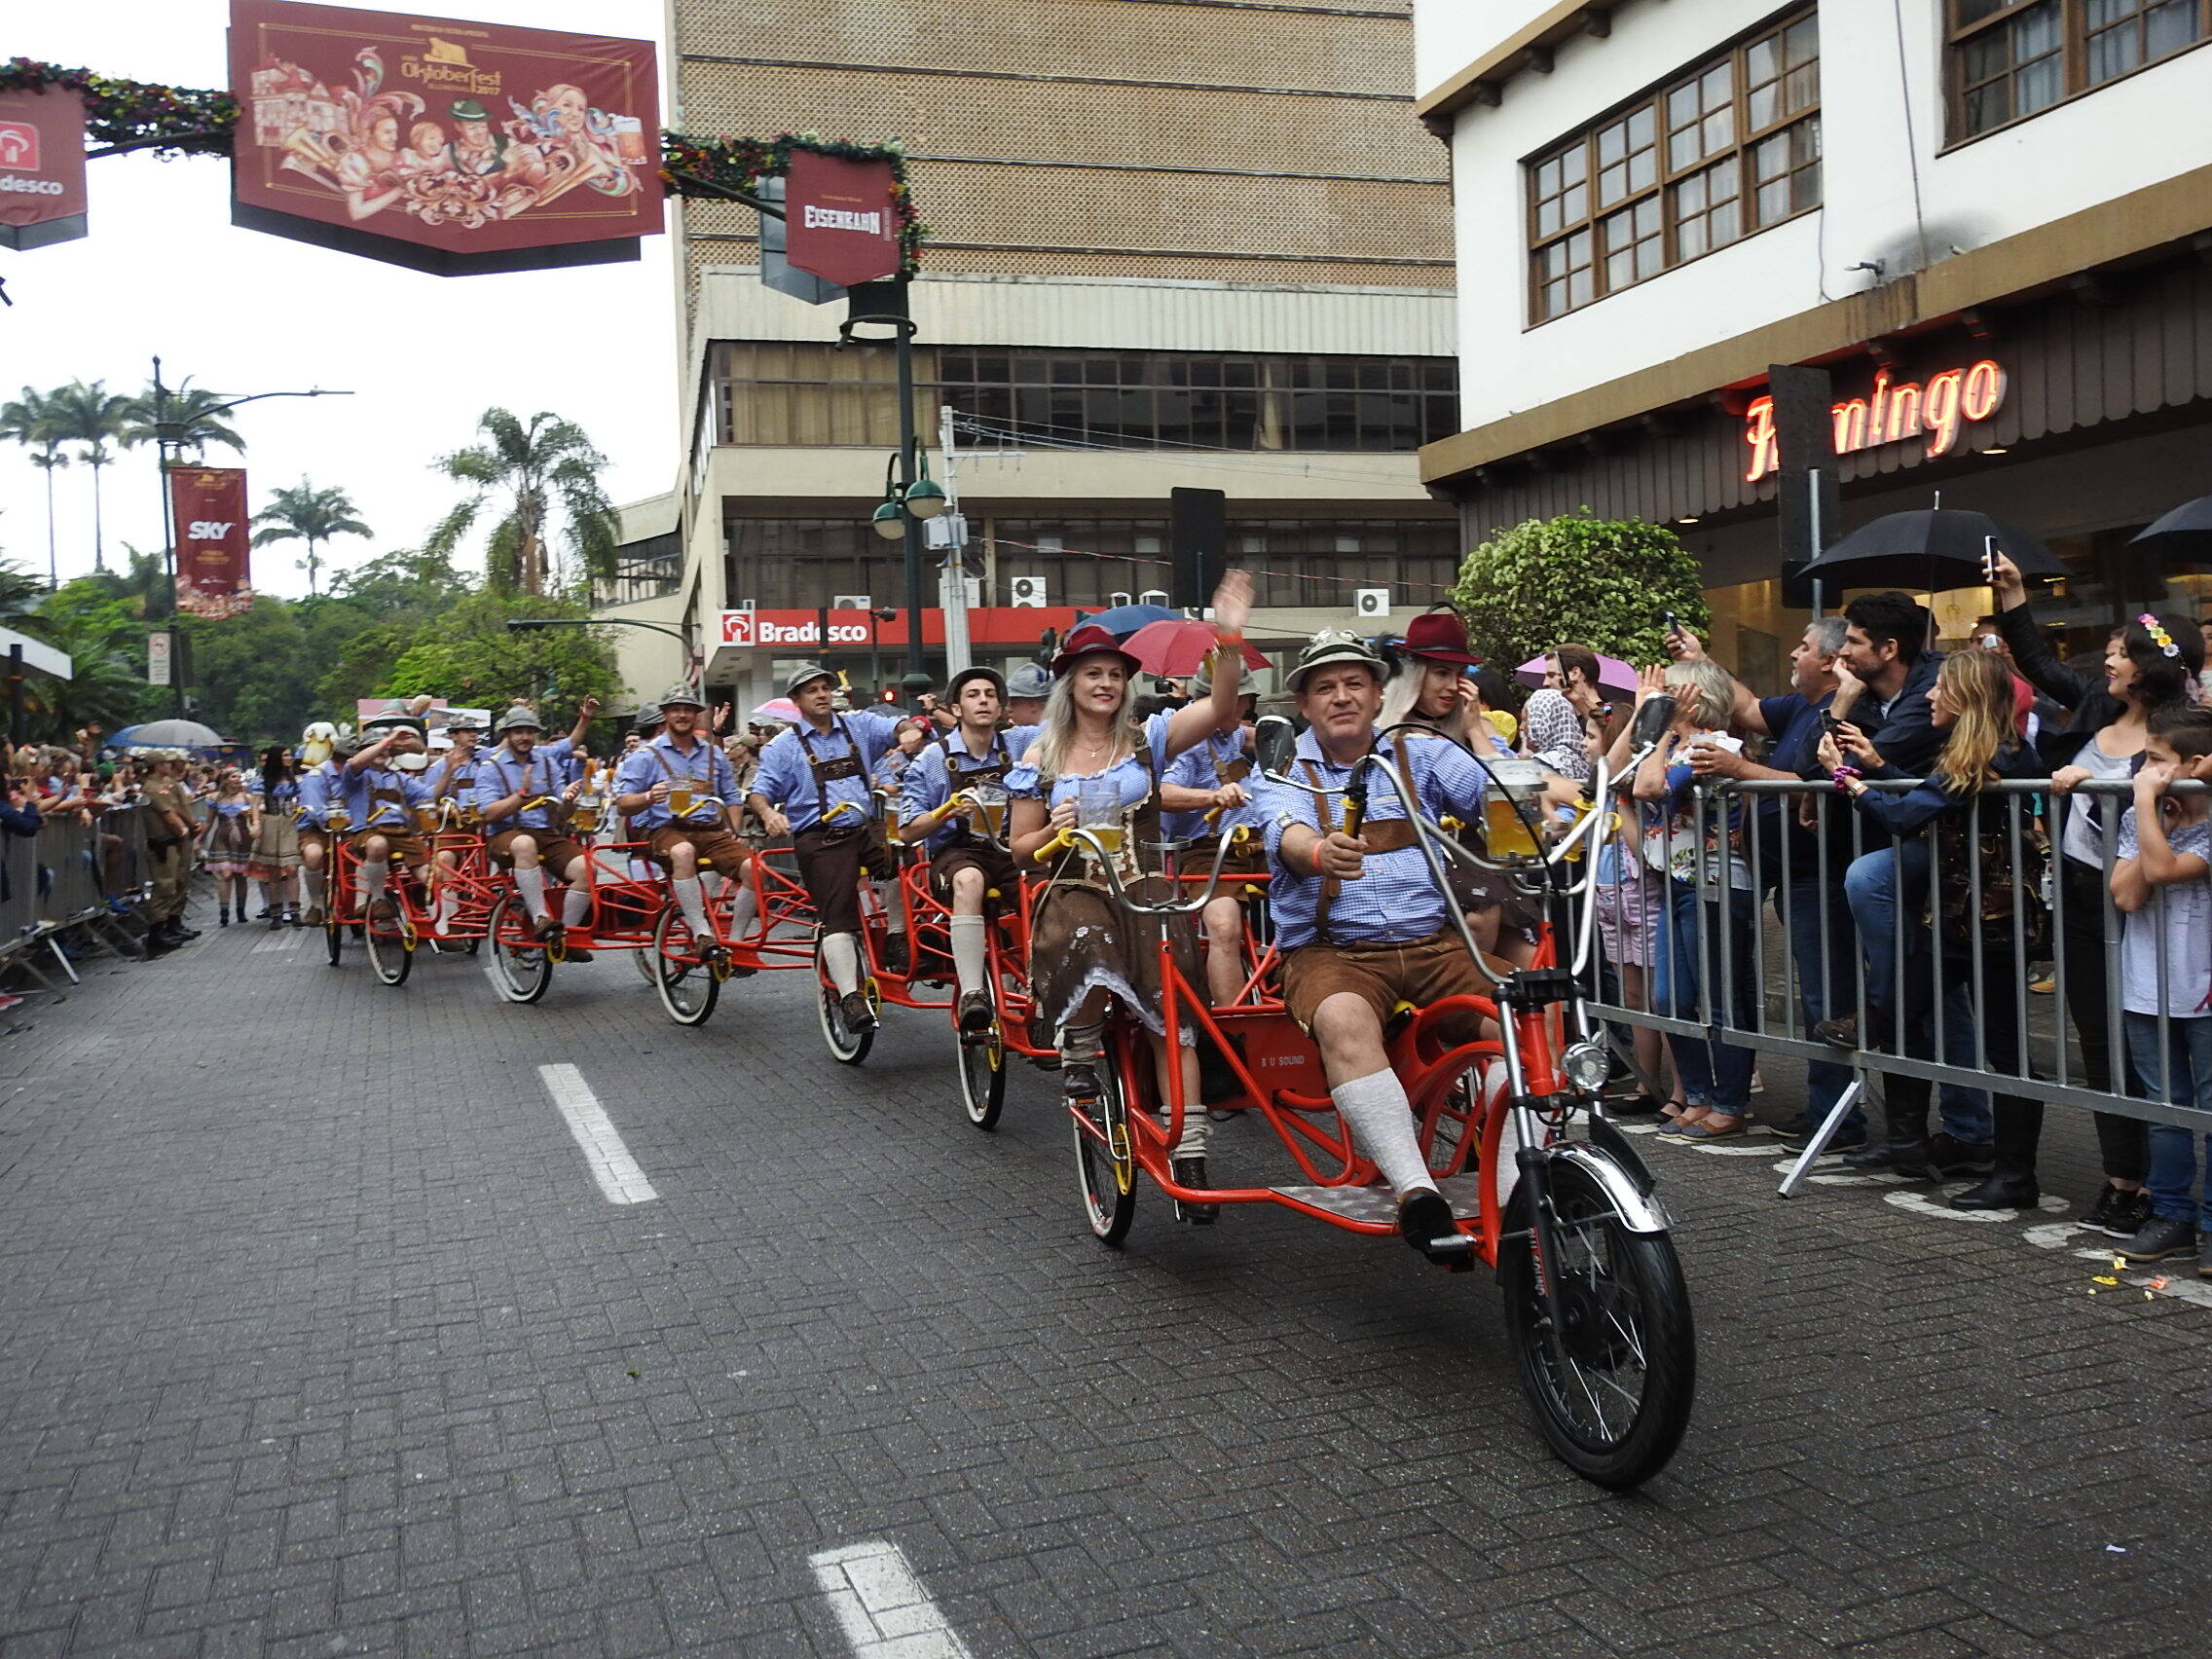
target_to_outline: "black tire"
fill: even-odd
[[[547,950],[534,943],[517,944],[513,937],[520,929],[509,922],[518,907],[510,897],[503,896],[495,906],[488,923],[491,953],[491,977],[503,1001],[526,1006],[541,1000],[551,982],[553,964]]]
[[[388,922],[371,922],[366,929],[364,940],[367,958],[372,971],[381,983],[395,988],[404,984],[410,975],[417,941],[405,919],[402,915]]]
[[[1101,1135],[1112,1136],[1126,1150],[1129,1144],[1120,1080],[1109,1054],[1097,1064],[1102,1093],[1095,1114],[1083,1114],[1069,1108],[1081,1190],[1088,1225],[1096,1238],[1109,1247],[1119,1247],[1128,1233],[1134,1217],[1136,1174],[1133,1158],[1116,1158]]]
[[[985,1132],[994,1129],[1002,1111],[1007,1078],[1005,1051],[1000,1031],[996,1025],[987,1033],[972,1037],[955,1031],[957,1068],[966,1115],[973,1125]]]
[[[334,919],[326,922],[324,929],[328,964],[334,967],[340,965],[343,952],[344,931],[343,925]]]
[[[850,1030],[843,1017],[840,997],[827,977],[818,971],[818,1014],[824,1038],[833,1058],[846,1065],[859,1065],[865,1061],[872,1046],[875,1028],[856,1033]]]
[[[694,940],[680,911],[672,907],[664,911],[655,925],[652,952],[654,987],[665,1012],[678,1024],[693,1028],[703,1023],[715,1011],[721,983],[715,974],[693,956]]]
[[[1549,1166],[1559,1283],[1567,1330],[1555,1338],[1538,1290],[1528,1233],[1530,1213],[1526,1183],[1516,1191],[1499,1273],[1508,1335],[1541,1431],[1557,1456],[1581,1477],[1615,1491],[1637,1487],[1666,1466],[1685,1432],[1695,1390],[1695,1340],[1691,1311],[1677,1257],[1667,1235],[1629,1233],[1598,1181],[1579,1165],[1554,1158]]]

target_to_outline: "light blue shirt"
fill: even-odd
[[[722,807],[742,804],[733,767],[719,747],[703,735],[697,736],[687,756],[665,731],[625,756],[615,776],[614,793],[619,795],[646,793],[657,783],[690,780],[694,805],[682,823],[709,828],[725,824]],[[666,802],[650,802],[630,816],[632,831],[644,834],[678,822]]]
[[[2153,1016],[2161,1012],[2159,966],[2163,954],[2165,974],[2163,1011],[2172,1018],[2212,1017],[2212,876],[2157,885],[2143,907],[2123,917],[2121,956],[2121,1004],[2126,1013]],[[2168,843],[2174,853],[2212,862],[2212,821],[2168,825]],[[2116,858],[2123,860],[2140,858],[2136,807],[2129,805],[2120,820]]]
[[[807,723],[784,730],[764,748],[753,785],[754,791],[784,811],[794,833],[820,826],[825,812],[843,803],[859,810],[837,814],[835,828],[866,823],[875,817],[870,775],[876,761],[895,745],[896,731],[904,715],[865,710],[838,717],[830,733],[820,733]],[[857,754],[863,775],[817,782],[808,759],[830,762]]]
[[[1163,711],[1152,715],[1143,724],[1144,742],[1152,759],[1149,769],[1140,754],[1127,756],[1097,776],[1115,779],[1119,801],[1124,809],[1142,804],[1153,792],[1153,779],[1165,773],[1169,758],[1166,744],[1173,712]],[[1011,797],[1043,799],[1049,810],[1064,800],[1075,799],[1086,778],[1063,774],[1053,779],[1048,792],[1036,764],[1017,764],[1006,783]]]
[[[303,810],[299,822],[303,827],[320,829],[325,826],[325,812],[330,796],[330,790],[339,777],[339,766],[335,760],[327,760],[300,776],[298,790],[298,804]]]
[[[1439,933],[1447,923],[1448,895],[1435,883],[1420,846],[1366,856],[1360,879],[1341,882],[1329,915],[1330,940],[1338,943],[1411,942]],[[1278,946],[1286,950],[1314,941],[1321,878],[1289,867],[1280,856],[1283,831],[1294,823],[1318,830],[1342,827],[1346,796],[1316,797],[1304,790],[1267,784],[1260,800],[1272,877],[1269,894]],[[1480,815],[1486,778],[1478,762],[1450,739],[1416,739],[1406,751],[1422,817],[1432,821],[1449,814],[1473,823]],[[1335,789],[1346,787],[1352,770],[1330,762],[1311,729],[1301,734],[1286,776]],[[1370,772],[1365,820],[1370,823],[1406,817],[1395,787]],[[1395,769],[1395,744],[1383,740],[1376,749]]]
[[[376,765],[345,774],[344,797],[353,832],[372,828],[413,828],[411,808],[434,800],[426,775],[406,773]],[[399,796],[398,800],[375,798],[379,791]]]
[[[1011,777],[1019,755],[1007,740],[1011,734],[994,734],[980,758],[969,749],[966,735],[958,731],[927,745],[903,774],[902,796],[902,817],[909,820],[938,808],[955,792],[947,768],[947,755],[953,770],[965,774],[1005,762],[1007,777]],[[957,824],[951,824],[928,837],[923,844],[934,856],[962,833]]]
[[[478,749],[466,761],[459,761],[447,772],[448,755],[435,755],[426,776],[439,796],[465,804],[473,802],[475,783],[485,764],[485,751]],[[442,787],[439,782],[442,773],[445,779]]]
[[[1177,756],[1163,775],[1162,782],[1206,792],[1222,787],[1221,769],[1246,756],[1242,728],[1230,732],[1208,732],[1206,741]],[[1209,826],[1203,811],[1164,813],[1161,831],[1168,839],[1191,840],[1226,834],[1240,825],[1258,829],[1264,824],[1254,792],[1259,776],[1255,771],[1242,781],[1249,798],[1243,807],[1224,812]]]
[[[493,822],[487,814],[490,806],[519,792],[528,799],[542,795],[557,799],[569,781],[567,762],[571,746],[566,737],[535,745],[527,762],[504,744],[479,755],[474,789],[464,798],[486,817],[487,827],[498,830],[523,829],[549,830],[558,827],[557,805],[525,806],[506,818]]]

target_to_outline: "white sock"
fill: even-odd
[[[1350,1132],[1356,1149],[1376,1164],[1398,1198],[1417,1188],[1436,1189],[1420,1149],[1408,1097],[1397,1076],[1387,1069],[1337,1086],[1330,1093]]]
[[[846,933],[825,935],[821,941],[822,958],[833,986],[840,996],[854,994],[860,986],[860,962],[856,937]]]
[[[319,910],[325,906],[325,872],[320,869],[303,871],[309,906]]]
[[[545,879],[542,866],[534,866],[526,869],[519,866],[514,871],[515,884],[523,898],[526,908],[533,920],[544,920],[547,914],[544,885]]]
[[[443,933],[449,931],[455,900],[449,891],[442,886],[433,907],[433,931]]]
[[[386,892],[388,874],[388,863],[363,860],[358,866],[364,896],[372,902],[383,898]]]
[[[680,906],[695,940],[705,941],[712,938],[704,907],[704,896],[699,877],[673,879],[672,886]]]
[[[953,915],[949,922],[950,946],[955,965],[958,987],[963,994],[974,989],[987,989],[987,958],[984,917],[978,915]]]
[[[729,934],[732,939],[744,939],[753,931],[757,911],[756,898],[751,884],[740,881],[733,898]]]
[[[571,883],[564,894],[564,925],[571,927],[582,927],[589,918],[591,903],[591,894],[588,886],[582,883]]]

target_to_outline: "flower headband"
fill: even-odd
[[[2150,636],[2164,656],[2171,658],[2180,656],[2180,649],[2154,613],[2145,612],[2138,615],[2137,622]]]

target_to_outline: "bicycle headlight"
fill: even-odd
[[[1612,1068],[1610,1056],[1604,1048],[1596,1042],[1584,1041],[1568,1047],[1563,1057],[1563,1068],[1567,1079],[1576,1088],[1585,1093],[1596,1093],[1609,1081]]]

